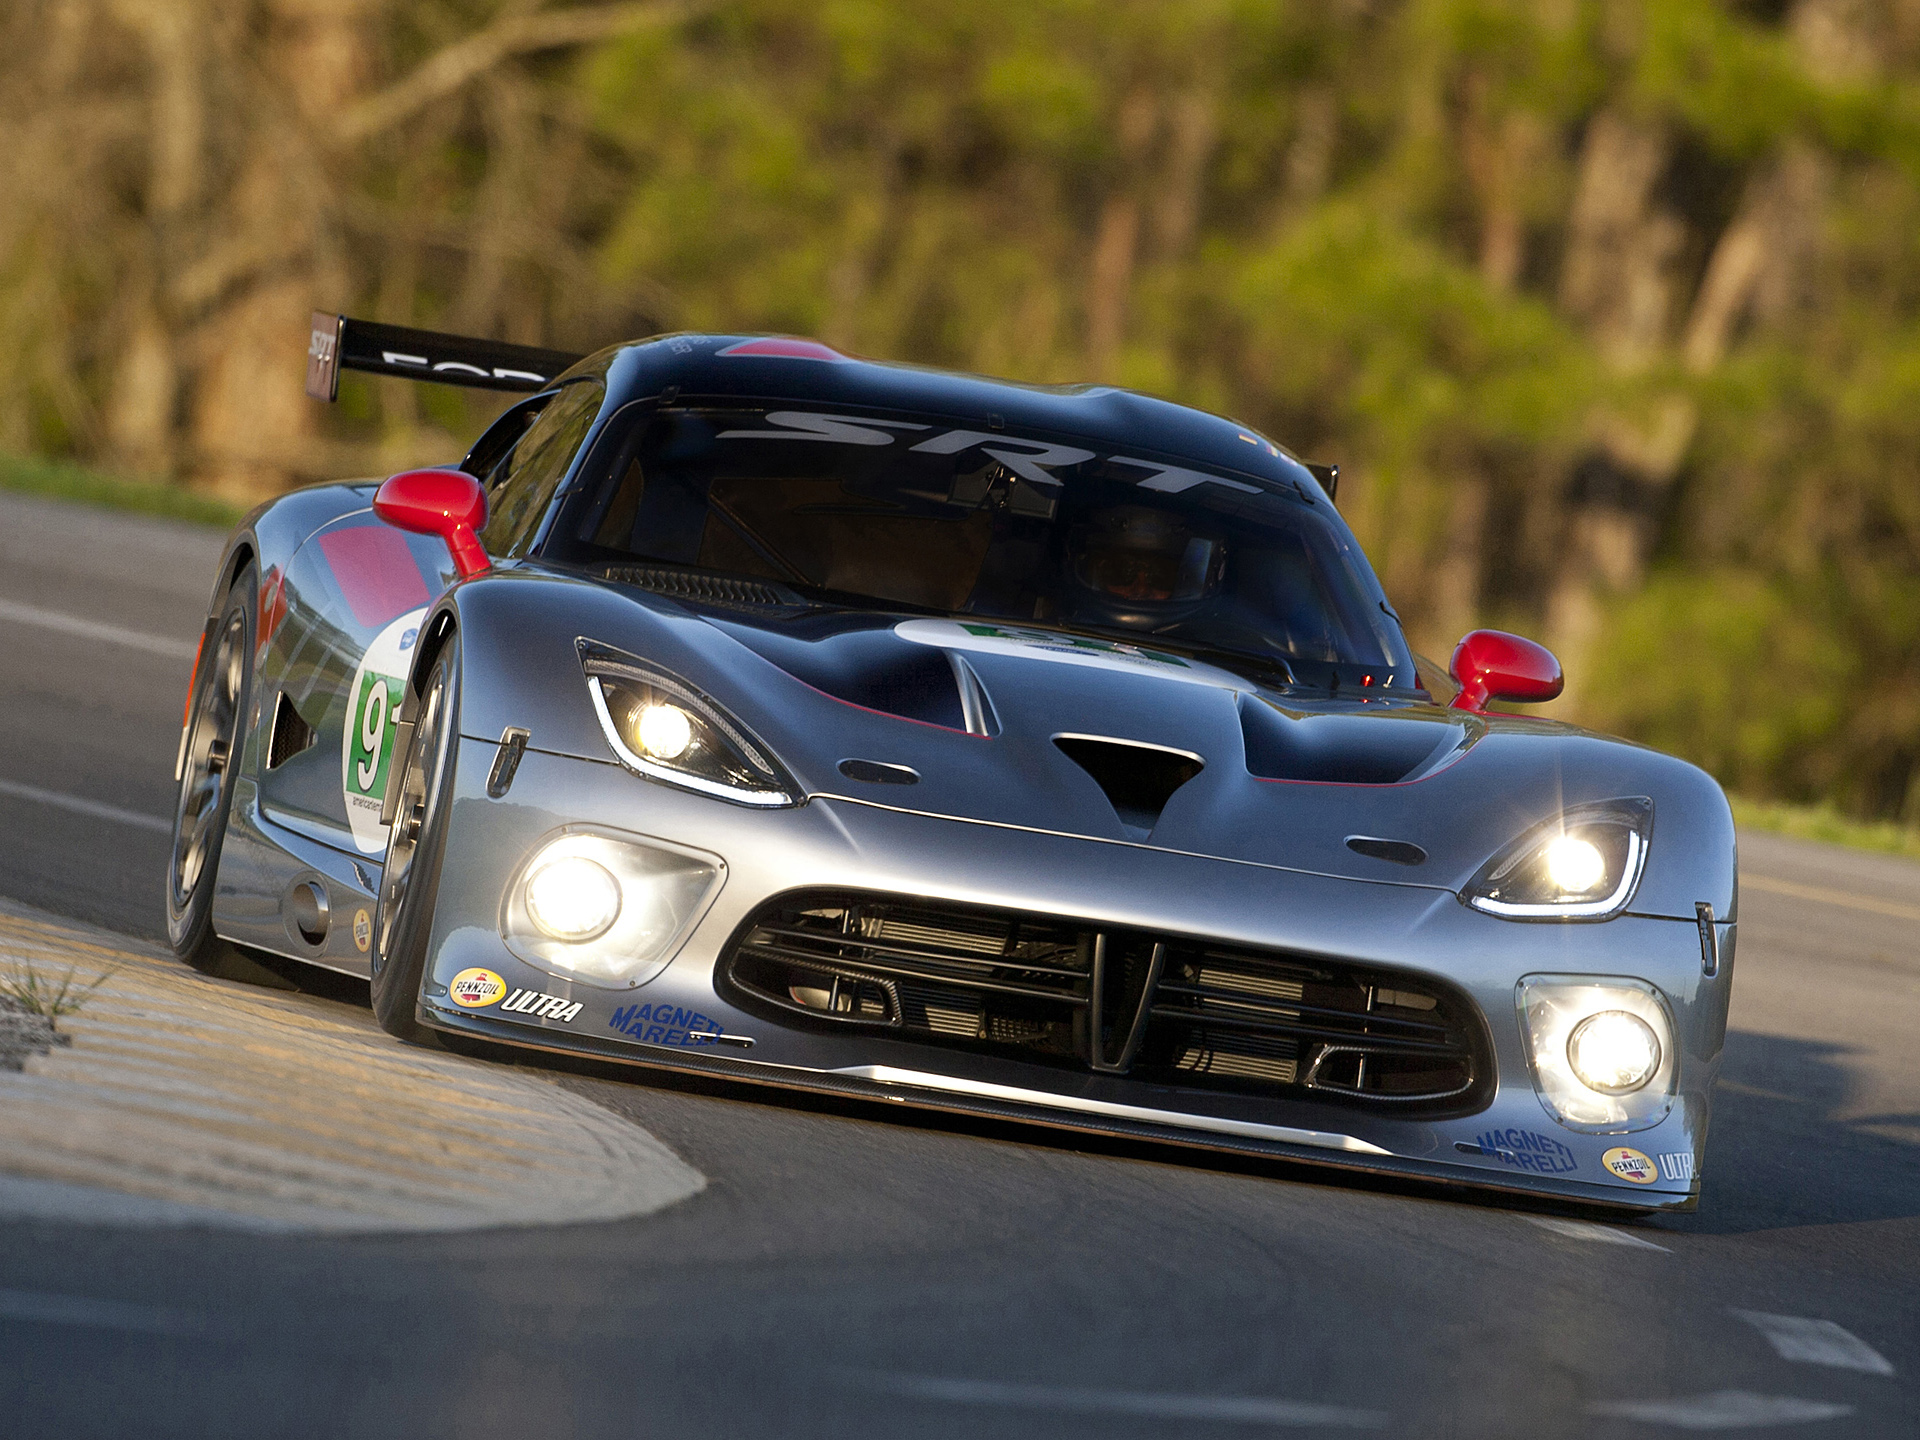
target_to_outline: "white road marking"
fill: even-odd
[[[1743,873],[1740,878],[1741,887],[1793,898],[1913,921],[1920,921],[1920,907],[1884,900],[1855,893]]]
[[[0,600],[0,622],[31,626],[171,658],[191,661],[196,653],[197,642],[176,639],[10,601]]]
[[[1530,1220],[1538,1226],[1573,1239],[1653,1250],[1663,1253],[1672,1253],[1669,1248],[1621,1230],[1590,1222],[1535,1216],[1529,1216]]]
[[[1156,1418],[1286,1426],[1314,1426],[1371,1429],[1383,1428],[1388,1418],[1386,1412],[1269,1398],[1100,1390],[1087,1388],[1017,1384],[920,1375],[842,1369],[841,1377],[859,1388],[916,1399],[1005,1408],[1084,1414],[1118,1414]]]
[[[1873,1348],[1833,1321],[1735,1309],[1731,1313],[1761,1331],[1782,1359],[1891,1376],[1895,1368]]]
[[[172,834],[173,822],[166,819],[112,805],[16,782],[0,779],[0,794],[59,808],[78,814],[164,834]]]
[[[1727,1390],[1698,1396],[1656,1401],[1627,1401],[1596,1403],[1588,1407],[1591,1414],[1625,1418],[1690,1430],[1742,1429],[1809,1422],[1846,1416],[1853,1413],[1853,1406],[1788,1397],[1771,1397],[1738,1390]]]
[[[205,1328],[201,1317],[192,1312],[77,1296],[6,1289],[0,1291],[0,1321],[6,1320],[163,1334],[193,1334]]]

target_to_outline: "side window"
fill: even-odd
[[[488,551],[497,556],[523,555],[541,518],[599,412],[606,392],[599,380],[582,380],[566,386],[546,407],[514,447],[504,463],[504,475],[492,492],[489,520],[481,538]]]

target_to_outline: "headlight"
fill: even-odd
[[[1600,1132],[1622,1132],[1648,1128],[1664,1119],[1671,1106],[1675,1077],[1671,1022],[1657,989],[1639,980],[1555,975],[1526,976],[1519,984],[1517,998],[1537,1091],[1555,1117],[1572,1128]]]
[[[1475,909],[1512,919],[1606,919],[1624,909],[1631,899],[1644,867],[1653,811],[1650,799],[1637,797],[1575,806],[1530,831],[1495,857],[1467,887],[1462,896]]]
[[[548,841],[524,864],[509,887],[503,908],[501,928],[509,950],[519,958],[565,978],[610,986],[633,986],[653,978],[677,950],[724,880],[724,864],[717,857],[655,840],[573,828]]]
[[[790,806],[797,803],[798,786],[758,740],[720,706],[679,679],[634,658],[583,643],[582,660],[597,715],[610,746],[625,766],[647,777],[738,803],[760,807]]]

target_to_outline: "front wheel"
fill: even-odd
[[[187,733],[167,879],[167,919],[170,944],[180,960],[206,973],[221,973],[233,958],[232,948],[213,934],[211,914],[219,862],[233,801],[233,779],[239,763],[252,675],[258,584],[257,569],[249,563],[235,578],[196,669],[188,710]]]
[[[425,973],[455,771],[459,669],[457,631],[444,644],[424,682],[408,753],[394,762],[403,765],[396,814],[391,827],[378,900],[371,968],[371,1006],[382,1029],[403,1040],[431,1043],[433,1036],[415,1017]]]

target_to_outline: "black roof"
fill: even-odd
[[[766,336],[675,334],[608,348],[582,361],[568,374],[601,373],[607,377],[609,409],[671,391],[677,401],[797,401],[948,417],[982,427],[1077,436],[1131,451],[1147,451],[1269,480],[1317,497],[1321,489],[1301,462],[1254,430],[1223,417],[1120,388],[1095,385],[1049,386],[1031,385],[939,369],[844,356],[815,341]]]

